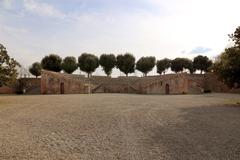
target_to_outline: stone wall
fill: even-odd
[[[205,89],[208,90],[215,92],[229,92],[232,90],[222,82],[219,79],[216,75],[209,73],[210,74],[206,74],[205,77]]]
[[[105,76],[93,76],[89,78],[79,75],[75,75],[62,73],[58,73],[44,70],[42,73],[41,78],[25,78],[19,79],[16,86],[8,87],[0,87],[0,93],[8,94],[25,92],[25,94],[67,94],[90,93],[126,93],[149,94],[199,94],[205,91],[218,92],[226,92],[239,93],[240,91],[239,89],[230,89],[220,81],[216,75],[212,74],[186,74],[188,73],[175,74],[159,75],[155,76],[139,77],[134,76],[113,78]]]
[[[6,86],[0,87],[0,94],[17,94],[15,93],[24,94],[40,94],[40,85],[41,79],[39,78],[22,78],[18,79],[14,85],[10,86]]]
[[[42,75],[42,79],[41,88],[43,94],[57,94],[61,93],[61,83],[64,84],[64,93],[89,93],[87,92],[96,93],[127,93],[150,94],[197,94],[202,93],[206,90],[209,90],[213,92],[221,92],[228,91],[228,88],[224,84],[219,81],[215,75],[211,74],[193,74],[193,75],[185,73],[177,74],[171,74],[154,76],[140,77],[124,77],[112,78],[104,76],[95,76],[88,78],[82,76],[65,74],[44,71]]]
[[[75,77],[65,74],[58,73],[47,71],[43,71],[41,77],[41,93],[44,94],[65,94],[87,93],[87,89],[88,87],[87,82],[83,81],[86,79],[80,80],[79,81],[79,77]]]
[[[139,78],[139,79],[134,86],[134,87],[139,89],[139,93],[142,94],[180,94],[187,93],[188,89],[188,83],[187,79],[186,74],[169,74],[165,75],[153,76],[143,77]]]
[[[30,94],[40,94],[41,92],[40,93],[41,78],[22,78],[18,80],[16,91],[17,93]]]
[[[65,93],[69,94],[80,93],[127,93],[150,94],[198,94],[202,93],[207,90],[213,92],[228,92],[231,90],[220,81],[216,78],[218,77],[213,74],[189,74],[185,73],[177,74],[171,74],[154,76],[140,77],[122,77],[114,78],[103,76],[94,76],[87,78],[83,76],[66,74],[47,71],[43,71],[41,81],[41,94],[58,94]]]
[[[16,92],[16,87],[14,86],[3,86],[1,87],[0,88],[0,94],[15,94]]]

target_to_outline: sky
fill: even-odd
[[[40,61],[46,55],[53,53],[60,55],[61,57],[72,56],[78,57],[82,53],[86,52],[94,54],[98,56],[104,53],[122,54],[128,52],[134,54],[138,60],[141,56],[155,56],[157,59],[182,57],[191,58],[200,54],[205,55],[212,59],[222,52],[227,46],[231,45],[228,34],[233,33],[240,24],[240,12],[239,8],[240,4],[240,0],[0,0],[0,43],[6,47],[10,56],[14,57],[17,60],[27,69],[34,61]],[[94,74],[99,75],[103,74],[100,68]],[[115,69],[114,74],[121,74]],[[152,74],[157,73],[153,70]]]

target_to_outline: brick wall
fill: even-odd
[[[16,87],[14,86],[3,86],[1,87],[0,88],[0,94],[15,94],[16,92]]]
[[[171,74],[154,76],[142,77],[122,77],[114,78],[103,76],[95,76],[88,78],[83,76],[66,74],[58,73],[47,71],[43,71],[41,81],[41,94],[61,94],[61,85],[63,85],[64,93],[88,93],[89,91],[92,93],[128,93],[151,94],[165,94],[169,91],[169,94],[199,94],[204,92],[204,90],[210,90],[213,92],[228,92],[230,89],[220,81],[216,78],[218,77],[213,74],[189,74],[185,73],[177,74]]]
[[[70,94],[79,93],[87,93],[87,88],[88,86],[87,81],[86,83],[84,78],[83,81],[78,79],[78,77],[70,77],[69,75],[63,74],[47,71],[43,71],[41,77],[41,93],[44,94],[61,94],[61,91],[63,92],[62,93]],[[61,86],[62,86],[62,90],[61,90]]]
[[[22,78],[18,80],[17,87],[17,92],[21,93],[24,92],[24,94],[40,94],[41,78]]]

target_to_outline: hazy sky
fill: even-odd
[[[28,67],[33,61],[40,61],[42,57],[50,53],[56,53],[63,57],[70,55],[77,57],[83,52],[87,52],[99,55],[103,53],[112,53],[116,54],[128,52],[133,53],[138,58],[142,56],[154,56],[158,59],[165,58],[186,57],[191,58],[199,54],[206,55],[212,58],[220,53],[229,43],[227,34],[234,32],[235,28],[240,25],[239,11],[240,0],[0,0],[0,41],[8,50],[10,55],[19,61],[23,66]]]

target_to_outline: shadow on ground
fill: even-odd
[[[196,160],[199,159],[219,160],[234,159],[240,159],[240,108],[233,106],[198,106],[200,107],[185,108],[181,109],[181,117],[183,121],[179,123],[175,123],[155,128],[150,132],[154,133],[151,138],[153,143],[152,142],[152,147],[156,147],[160,144],[163,145],[166,150],[166,155],[167,159],[179,159],[183,160],[192,159]]]

